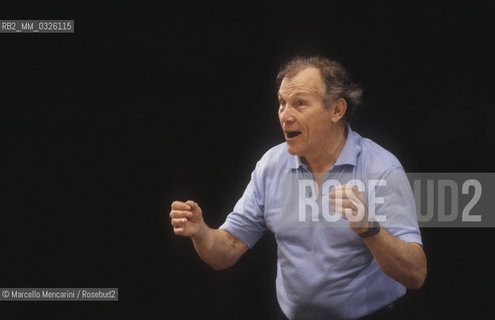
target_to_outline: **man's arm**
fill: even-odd
[[[372,253],[378,265],[388,276],[401,283],[409,289],[417,289],[421,288],[425,280],[427,271],[426,261],[426,257],[421,245],[413,242],[409,243],[398,238],[389,233],[385,228],[382,228],[378,234],[364,238],[362,239]]]
[[[379,233],[362,239],[372,253],[378,265],[382,271],[392,278],[410,289],[417,289],[421,288],[425,280],[427,271],[426,257],[422,248],[418,243],[409,243],[398,238],[389,233],[386,229],[382,227]],[[330,193],[330,197],[329,202],[334,205],[335,211],[344,215],[349,221],[351,229],[359,235],[368,230],[369,224],[364,193],[358,190],[355,186],[349,185],[342,185],[334,188]]]
[[[220,270],[228,268],[236,263],[239,258],[247,251],[248,247],[242,242],[224,230],[218,229],[212,229],[207,226],[203,219],[201,210],[197,203],[190,201],[185,202],[175,201],[172,204],[172,209],[170,213],[171,223],[174,229],[175,235],[187,236],[191,238],[195,248],[200,258],[216,270]]]

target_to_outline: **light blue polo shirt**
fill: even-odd
[[[301,158],[288,154],[286,142],[273,147],[259,160],[244,193],[221,227],[251,248],[267,229],[274,233],[278,248],[276,288],[278,301],[283,311],[289,319],[332,319],[336,318],[351,319],[367,315],[389,304],[405,293],[405,287],[383,273],[360,237],[350,229],[349,223],[328,204],[328,193],[335,184],[352,183],[365,192],[369,214],[379,220],[382,227],[403,241],[421,243],[421,237],[416,218],[414,197],[408,181],[400,162],[389,152],[370,140],[363,138],[348,126],[346,143],[336,162],[326,175],[322,188],[315,188],[311,174]]]

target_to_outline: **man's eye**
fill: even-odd
[[[298,101],[297,105],[299,106],[303,106],[306,104],[302,101]]]
[[[280,106],[281,106],[285,107],[286,103],[285,101],[281,100],[280,102]]]

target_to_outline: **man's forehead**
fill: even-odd
[[[312,96],[316,94],[320,92],[317,90],[311,90],[306,88],[296,89],[291,89],[285,90],[281,88],[278,93],[279,96],[284,97],[296,97],[300,96],[301,97],[307,97]]]
[[[317,94],[321,94],[323,90],[323,85],[320,74],[319,70],[313,67],[308,67],[299,71],[295,74],[291,76],[283,78],[279,90],[278,94],[284,96],[306,95],[307,96]]]

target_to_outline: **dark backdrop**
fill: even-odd
[[[495,136],[492,127],[495,117],[493,108],[495,5],[492,0],[480,5],[467,1],[387,3],[346,1],[331,3],[255,1],[194,3],[186,1],[159,5],[135,1],[114,1],[92,5],[18,3],[15,8],[1,8],[1,19],[75,19],[75,34],[0,34],[1,248],[0,287],[119,287],[119,302],[21,302],[0,304],[1,319],[26,317],[76,319],[80,318],[151,319],[267,319],[274,313],[276,301],[274,288],[276,252],[273,236],[267,235],[230,270],[215,273],[195,255],[190,240],[173,236],[167,215],[171,201],[193,199],[201,205],[208,225],[219,226],[242,193],[257,160],[269,147],[284,141],[278,126],[275,79],[279,66],[294,55],[318,54],[338,58],[364,87],[366,104],[358,111],[352,128],[396,154],[408,172],[493,172],[492,152]],[[422,229],[430,273],[422,290],[408,292],[410,312],[425,320],[463,315],[473,320],[492,315],[494,281],[492,245],[495,233],[492,229]]]

